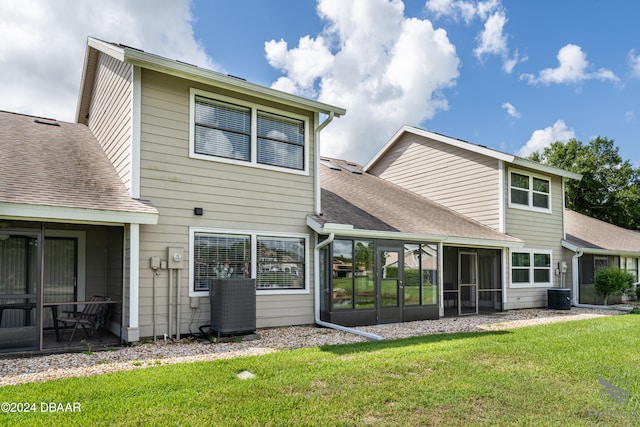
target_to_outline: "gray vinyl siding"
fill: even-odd
[[[524,249],[544,249],[552,251],[552,279],[554,288],[560,286],[559,276],[553,274],[559,262],[564,261],[568,263],[570,273],[570,259],[566,259],[561,243],[563,236],[563,220],[562,177],[546,175],[517,166],[513,169],[531,173],[538,176],[543,176],[551,180],[551,202],[552,212],[548,213],[508,207],[509,193],[508,177],[510,166],[505,164],[504,178],[505,186],[505,213],[506,233],[521,239],[525,242]],[[537,287],[519,288],[511,286],[510,255],[507,281],[507,302],[504,309],[511,309],[547,306],[547,287]],[[570,275],[564,285],[570,288]]]
[[[141,83],[141,198],[150,200],[160,213],[158,225],[140,225],[140,290],[139,313],[141,337],[152,335],[153,307],[153,272],[148,267],[151,255],[167,259],[167,246],[184,248],[184,264],[180,271],[181,333],[196,332],[199,325],[210,324],[210,306],[207,297],[198,297],[196,301],[191,301],[189,295],[189,260],[189,228],[194,227],[268,233],[301,233],[309,235],[309,245],[313,244],[311,233],[306,224],[306,216],[314,211],[313,148],[313,113],[299,110],[288,111],[309,116],[309,176],[193,158],[189,158],[189,88],[194,87],[264,105],[259,100],[148,70],[142,70]],[[311,246],[308,251],[306,275],[310,290],[305,294],[257,295],[257,327],[264,327],[313,323],[313,251]],[[169,275],[167,270],[161,270],[160,275],[155,277],[157,309],[157,333],[161,335],[167,330]],[[202,216],[194,216],[194,207],[201,207],[205,211]],[[288,109],[269,102],[270,107]],[[191,308],[190,303],[197,304],[197,308]]]
[[[92,101],[89,112],[88,126],[101,145],[126,187],[131,191],[131,157],[132,123],[133,75],[133,66],[119,61],[101,52],[98,59],[98,65],[95,78]]]
[[[384,156],[375,165],[369,172],[382,178],[432,200],[495,229],[500,230],[499,199],[500,201],[498,160],[452,146],[410,133],[405,133]]]

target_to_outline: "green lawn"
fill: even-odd
[[[539,425],[544,426],[625,425],[640,424],[640,315],[621,315],[583,321],[560,323],[501,332],[448,334],[401,340],[285,351],[264,356],[188,364],[168,365],[85,378],[75,378],[0,388],[0,402],[36,402],[36,413],[2,413],[2,425],[170,425],[181,426],[204,425],[393,425],[402,426],[451,425]],[[41,402],[69,403],[78,402],[82,412],[68,413],[41,412]],[[618,386],[630,398],[614,400],[604,393],[598,376]],[[257,376],[248,380],[239,380],[235,375],[245,369]]]

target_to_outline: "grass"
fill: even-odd
[[[284,351],[263,356],[173,365],[155,365],[148,368],[84,378],[74,378],[0,388],[0,402],[36,402],[36,413],[1,413],[0,418],[7,425],[181,425],[274,425],[383,425],[388,426],[463,425],[525,425],[540,426],[628,425],[640,423],[640,333],[640,316],[622,315],[610,317],[532,327],[503,332],[445,334],[400,340]],[[599,377],[616,384],[629,394],[629,400],[618,403],[602,392]],[[81,413],[41,412],[41,402],[81,404]],[[254,379],[242,380],[235,375],[245,370],[255,374]]]

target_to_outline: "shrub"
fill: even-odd
[[[597,270],[594,280],[595,288],[596,292],[603,297],[605,306],[607,302],[609,296],[623,293],[627,289],[633,286],[634,278],[632,274],[626,271],[616,267],[605,267]]]

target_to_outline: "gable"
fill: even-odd
[[[500,229],[500,184],[499,161],[480,152],[466,150],[460,147],[443,144],[433,139],[413,133],[406,132],[397,139],[392,147],[368,169],[370,173],[461,213],[495,229]]]

